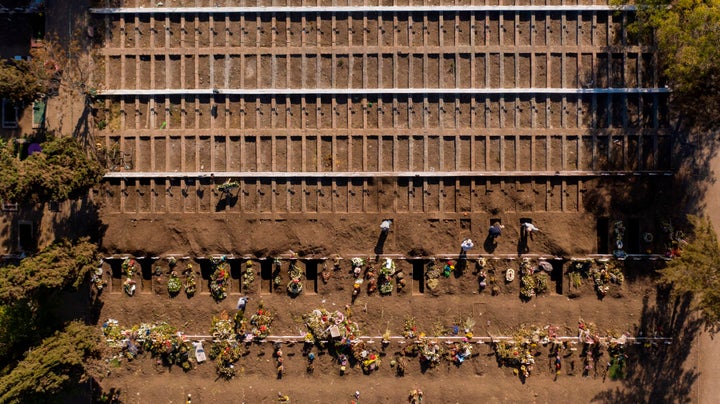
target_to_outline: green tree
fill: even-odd
[[[37,346],[33,348],[21,362],[8,373],[0,377],[0,403],[26,403],[39,402],[46,403],[57,399],[54,395],[66,389],[75,387],[89,378],[87,363],[100,356],[101,338],[97,329],[78,322],[71,322],[66,328],[45,339]]]
[[[648,40],[654,38],[658,50],[662,73],[666,78],[673,92],[673,106],[699,125],[709,127],[716,126],[720,121],[720,33],[720,0],[615,0],[616,3],[637,5],[637,17],[635,22],[629,26],[630,32]]]
[[[15,149],[12,142],[4,144],[0,141],[0,199],[29,203],[43,202],[53,200],[60,201],[80,197],[100,181],[104,172],[102,167],[95,159],[88,157],[78,142],[73,137],[62,137],[50,136],[48,140],[42,143],[43,153],[36,153],[23,160],[15,159]]]
[[[97,261],[97,247],[86,239],[81,239],[73,243],[63,240],[48,247],[36,255],[22,260],[17,266],[11,265],[0,268],[0,364],[11,364],[17,361],[23,352],[57,329],[59,322],[53,309],[61,305],[61,292],[77,290],[86,278],[88,273],[94,269]]]
[[[693,236],[691,241],[684,245],[681,256],[674,259],[668,263],[667,267],[661,270],[662,281],[672,285],[674,292],[680,294],[690,293],[694,295],[697,307],[701,312],[708,326],[716,329],[720,323],[720,248],[716,234],[710,221],[693,216],[687,216],[693,228]]]
[[[0,60],[0,98],[5,98],[21,104],[26,104],[33,101],[45,92],[44,79],[35,75],[34,65],[29,62],[23,60],[15,61],[8,61]]]
[[[0,303],[9,304],[23,300],[41,300],[52,294],[70,289],[76,290],[84,281],[88,273],[94,269],[97,262],[97,246],[89,242],[86,237],[73,243],[66,240],[61,240],[48,247],[36,255],[22,260],[17,266],[11,265],[0,268]]]

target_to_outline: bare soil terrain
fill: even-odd
[[[270,334],[299,337],[283,346],[285,372],[278,379],[272,343],[251,344],[236,365],[237,376],[227,382],[217,376],[212,360],[188,370],[164,367],[148,355],[117,365],[107,351],[109,371],[100,382],[103,389],[118,388],[123,402],[183,402],[190,393],[194,402],[277,402],[278,391],[290,396],[292,402],[406,402],[411,389],[423,389],[425,402],[669,402],[686,400],[695,386],[697,357],[689,355],[698,328],[685,302],[656,289],[654,271],[665,262],[653,256],[621,261],[626,281],[599,300],[590,279],[574,286],[567,275],[572,258],[607,258],[613,220],[626,219],[634,230],[631,252],[662,254],[661,222],[677,213],[671,204],[672,147],[664,94],[520,94],[522,88],[658,87],[652,53],[633,43],[622,46],[623,28],[611,12],[515,12],[344,13],[277,14],[94,16],[91,23],[106,36],[100,56],[104,89],[154,90],[158,95],[101,96],[90,108],[94,139],[112,174],[88,199],[96,204],[63,205],[60,212],[34,212],[41,234],[73,235],[89,226],[101,239],[103,279],[108,283],[91,318],[99,327],[110,317],[125,326],[165,321],[190,336],[208,336],[213,316],[234,312],[238,297],[250,296],[249,313],[261,303],[276,315]],[[588,370],[579,351],[565,350],[559,374],[547,346],[539,345],[530,377],[523,381],[511,368],[499,366],[490,344],[473,343],[473,355],[459,366],[443,359],[435,369],[423,369],[417,357],[409,357],[406,374],[400,378],[390,364],[409,342],[373,343],[382,360],[379,370],[367,375],[355,364],[342,376],[335,356],[314,346],[315,372],[307,373],[308,355],[300,336],[306,332],[302,317],[317,308],[350,312],[364,336],[401,335],[405,318],[415,317],[418,330],[433,336],[449,336],[464,318],[474,320],[474,337],[512,336],[521,328],[556,326],[560,336],[577,336],[579,321],[594,323],[599,335],[670,336],[673,344],[628,344],[625,379],[609,378],[607,352]],[[350,258],[393,257],[408,283],[388,296],[369,295],[365,286],[354,301]],[[506,269],[518,271],[523,254],[535,265],[545,259],[553,265],[548,292],[525,303],[520,297],[520,277],[505,283]],[[421,88],[508,89],[508,94],[285,94],[284,89],[416,89]],[[169,256],[176,257],[180,266],[192,263],[199,289],[194,297],[168,296]],[[209,294],[210,258],[224,256],[231,267],[227,298],[218,303]],[[423,271],[429,257],[452,260],[456,269],[431,292]],[[272,95],[163,95],[165,89],[279,89]],[[288,258],[295,253],[306,274],[305,291],[295,298],[287,296]],[[121,263],[126,256],[136,257],[141,268],[134,297],[123,294]],[[355,2],[322,0],[246,1],[241,6],[333,6]],[[166,7],[238,5],[234,1],[167,0]],[[455,5],[463,2],[367,0],[363,5]],[[49,106],[49,120],[65,128],[78,116],[63,115],[63,106]],[[442,172],[444,176],[374,178],[373,173]],[[529,218],[540,230],[524,245],[519,223]],[[228,178],[222,172],[243,173],[231,194],[217,191]],[[240,286],[248,258],[255,263],[255,281],[250,288]],[[506,225],[496,245],[485,238],[492,220]],[[480,253],[486,257],[487,288],[480,288],[481,269],[475,265]],[[280,287],[273,287],[272,259],[281,257]],[[476,245],[462,262],[459,243],[471,237]],[[340,267],[323,280],[323,267],[341,255]],[[154,1],[111,2],[117,7],[154,6]],[[16,219],[3,217],[0,226],[12,238]],[[378,225],[384,219],[394,219],[389,233],[383,236]],[[643,232],[655,233],[655,242],[640,242]],[[172,175],[140,178],[152,172]],[[313,176],[283,177],[298,172]],[[79,211],[83,219],[67,219]]]

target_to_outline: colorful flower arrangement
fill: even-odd
[[[396,265],[394,261],[390,258],[386,258],[386,262],[380,267],[378,281],[378,289],[380,294],[386,295],[392,293],[394,286],[392,280],[396,272]]]
[[[169,295],[174,298],[181,290],[183,286],[181,279],[177,275],[174,270],[172,271],[168,280],[167,286]]]
[[[292,259],[288,271],[290,279],[290,282],[288,283],[286,288],[288,293],[292,296],[297,296],[303,291],[303,287],[302,278],[304,275],[304,273],[300,266],[298,266],[296,260]]]
[[[123,283],[123,289],[125,293],[129,296],[133,296],[136,290],[136,281],[133,280],[133,277],[136,271],[137,263],[134,259],[130,258],[126,258],[121,265],[122,273],[127,277]]]
[[[428,289],[432,292],[436,291],[439,284],[439,279],[441,272],[437,266],[435,261],[436,260],[432,259],[426,264],[425,271],[426,285]]]
[[[524,300],[528,301],[533,297],[547,292],[548,288],[549,276],[545,273],[541,271],[536,273],[528,258],[524,258],[521,263],[520,268],[520,284],[521,288],[520,293],[520,297]]]
[[[125,258],[121,264],[121,268],[123,272],[126,277],[132,277],[136,271],[137,262],[134,259],[130,258]]]
[[[187,371],[193,367],[189,354],[192,346],[185,336],[175,328],[163,322],[151,324],[144,323],[125,330],[121,328],[116,320],[108,319],[103,325],[103,332],[111,348],[120,349],[126,359],[131,360],[144,352],[149,352],[152,357],[160,358],[165,366],[169,367],[176,365]]]
[[[379,353],[372,349],[368,348],[366,342],[361,341],[352,344],[351,350],[353,357],[360,365],[363,371],[363,373],[368,374],[379,369],[381,361]]]
[[[250,319],[250,325],[252,326],[250,331],[256,339],[262,340],[263,339],[270,335],[270,327],[274,319],[273,313],[264,307],[264,303],[260,302],[258,309],[255,314],[252,315]]]
[[[229,380],[236,375],[234,365],[239,359],[244,351],[243,347],[238,343],[236,334],[234,321],[229,319],[227,312],[223,311],[218,317],[213,317],[210,333],[213,337],[213,343],[209,351],[210,358],[216,362],[216,370],[219,376]]]
[[[417,336],[417,332],[416,321],[414,317],[407,317],[404,321],[403,329],[402,333],[403,337],[409,339],[413,339]]]
[[[247,260],[245,264],[246,264],[246,269],[242,276],[242,285],[243,289],[247,291],[251,290],[255,279],[255,273],[254,264],[252,260]]]
[[[127,279],[123,282],[123,289],[125,293],[129,296],[133,296],[136,290],[136,283],[133,279],[129,278],[125,278]]]
[[[444,347],[439,343],[437,339],[423,336],[418,338],[415,344],[421,364],[421,366],[428,368],[433,368],[437,366],[445,353]]]
[[[227,286],[230,280],[230,275],[229,266],[224,257],[219,259],[215,258],[212,259],[212,265],[214,270],[210,278],[210,291],[213,298],[218,302],[224,300],[227,296]]]
[[[196,293],[197,287],[196,282],[196,278],[194,273],[192,264],[187,264],[185,272],[185,279],[183,284],[185,292],[188,298],[192,297]]]
[[[606,261],[600,263],[599,267],[594,265],[593,261],[574,261],[568,268],[568,275],[572,286],[579,289],[582,285],[582,279],[591,279],[596,293],[599,299],[604,298],[610,289],[611,284],[622,285],[624,281],[624,277],[621,268],[610,262]]]
[[[329,341],[336,341],[338,345],[343,345],[356,339],[360,334],[360,330],[358,324],[352,321],[340,311],[330,312],[324,309],[316,309],[304,316],[305,324],[309,331],[309,336],[306,336],[306,342],[311,343]]]
[[[590,273],[593,279],[595,290],[599,298],[601,299],[605,297],[610,288],[609,285],[614,284],[621,285],[624,281],[624,276],[619,268],[608,262],[603,262],[600,266],[600,268],[593,268]]]
[[[223,192],[230,192],[232,189],[239,188],[240,184],[236,181],[229,181],[224,183],[217,186],[217,190]]]
[[[542,328],[522,328],[517,331],[513,340],[509,341],[493,341],[492,346],[499,366],[504,366],[513,368],[513,374],[517,375],[523,379],[523,380],[530,376],[535,363],[534,359],[538,344],[545,344],[549,343],[548,334],[547,330]]]
[[[101,259],[99,263],[99,267],[93,272],[91,276],[90,281],[96,288],[100,293],[107,284],[107,281],[103,279],[103,267],[102,269],[103,260]]]

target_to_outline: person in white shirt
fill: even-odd
[[[526,240],[528,236],[529,236],[532,241],[533,238],[533,233],[535,232],[539,232],[540,230],[530,222],[526,222],[521,225],[521,238],[523,238]]]
[[[473,242],[470,238],[465,238],[461,244],[461,248],[463,252],[466,252],[474,247],[474,243]]]

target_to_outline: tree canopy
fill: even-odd
[[[32,63],[23,60],[15,61],[8,61],[0,60],[0,98],[5,98],[22,104],[31,102],[45,92],[44,80],[37,76],[34,71]]]
[[[100,352],[101,338],[96,328],[77,322],[71,322],[66,328],[45,339],[37,346],[32,349],[21,362],[8,373],[0,377],[0,403],[11,403],[46,402],[55,394],[67,388],[75,386],[86,379],[87,371],[87,360],[97,358]]]
[[[637,4],[637,20],[628,27],[632,33],[639,34],[641,38],[654,38],[659,54],[660,68],[673,92],[674,107],[694,120],[696,124],[711,127],[720,123],[720,39],[720,0],[618,0],[619,4]]]
[[[69,289],[77,289],[85,279],[87,274],[94,269],[97,262],[97,246],[89,242],[86,237],[73,243],[66,240],[59,241],[45,249],[33,257],[24,259],[16,266],[11,265],[0,268],[0,303],[8,304],[20,300],[37,298],[44,293]]]
[[[91,337],[76,324],[54,337],[42,341],[64,327],[64,322],[58,316],[58,308],[67,297],[59,292],[77,290],[85,280],[88,273],[95,268],[97,257],[97,247],[85,238],[74,242],[63,240],[59,241],[33,256],[22,260],[19,264],[0,267],[0,376],[0,402],[25,402],[36,400],[22,397],[26,394],[36,396],[44,391],[51,394],[80,372],[81,358],[87,351],[82,342]],[[25,352],[32,347],[32,353],[23,358]],[[43,354],[39,351],[48,351]]]
[[[720,248],[716,234],[710,221],[693,216],[689,216],[688,218],[693,227],[693,237],[683,248],[681,256],[670,261],[665,269],[661,270],[662,281],[671,285],[676,293],[691,293],[696,297],[697,307],[702,313],[705,320],[710,327],[717,328],[720,323]]]
[[[34,203],[55,200],[60,201],[81,196],[93,186],[99,182],[103,174],[103,168],[97,161],[87,156],[79,143],[73,137],[63,137],[49,136],[48,140],[42,143],[42,152],[33,154],[24,160],[20,160],[15,157],[15,148],[13,143],[4,143],[0,140],[0,198],[12,201]]]

